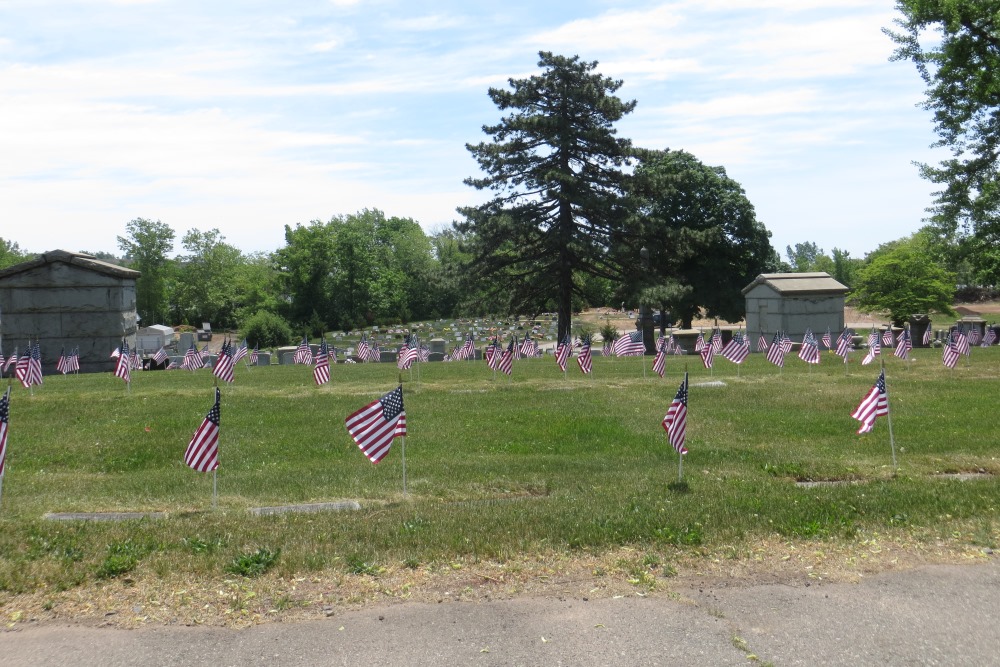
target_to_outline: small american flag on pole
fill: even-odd
[[[233,355],[233,362],[234,366],[241,360],[248,355],[248,344],[246,338],[244,338],[239,346],[236,350]]]
[[[396,437],[406,437],[406,417],[403,402],[402,386],[399,387],[348,416],[345,420],[345,425],[352,438],[373,464],[379,463],[389,451],[392,441]]]
[[[227,339],[222,345],[213,370],[213,375],[218,378],[228,383],[234,382],[234,369],[235,361],[232,352],[231,344]]]
[[[982,341],[980,345],[983,347],[988,347],[994,343],[997,340],[996,331],[993,327],[988,327]]]
[[[901,333],[899,341],[894,352],[894,356],[906,360],[908,357],[909,352],[912,348],[912,345],[910,337],[909,329],[904,329]]]
[[[0,398],[0,478],[4,476],[9,417],[10,393],[10,387],[9,384],[1,400]]]
[[[215,387],[215,403],[207,414],[200,427],[196,430],[185,451],[184,460],[186,465],[198,472],[206,472],[216,470],[219,464],[218,449],[220,425],[221,421],[220,400],[220,389]]]
[[[776,332],[770,346],[767,350],[766,358],[770,362],[775,365],[783,368],[785,352],[780,332]]]
[[[707,370],[713,368],[714,353],[715,353],[714,345],[710,344],[704,344],[700,351],[700,355],[703,361],[703,365]]]
[[[660,346],[653,361],[652,370],[662,378],[665,372],[665,361],[668,353],[666,347],[667,346]]]
[[[749,346],[743,333],[740,331],[733,335],[733,337],[725,347],[721,353],[723,357],[733,363],[740,364],[749,356]]]
[[[811,329],[807,329],[804,336],[800,349],[798,357],[807,363],[816,364],[820,364],[820,353]]]
[[[298,364],[311,365],[313,362],[312,352],[307,339],[304,337],[302,341],[297,348],[293,358],[293,363]]]
[[[954,332],[949,331],[949,335],[943,350],[942,360],[944,365],[949,368],[954,369],[961,354],[957,345],[954,339]]]
[[[185,355],[185,356],[180,368],[194,371],[203,367],[204,367],[204,360],[193,343],[192,343]]]
[[[861,422],[861,426],[857,432],[860,434],[872,431],[877,417],[888,415],[889,409],[884,374],[883,370],[870,391],[862,400],[851,416]]]
[[[512,374],[513,358],[514,358],[516,345],[514,339],[512,338],[507,347],[499,356],[497,362],[497,369],[509,376]]]
[[[120,349],[120,353],[117,359],[114,375],[124,380],[127,384],[130,383],[130,377],[131,363],[129,355],[129,349],[127,341],[123,340]]]
[[[161,346],[157,352],[153,355],[153,361],[158,365],[162,364],[169,358],[164,348]]]
[[[591,337],[588,335],[583,338],[582,346],[577,355],[577,361],[582,373],[586,374],[590,374],[592,371]]]
[[[853,332],[850,328],[845,328],[838,337],[835,353],[846,361],[853,344]]]
[[[822,343],[828,351],[832,348],[832,336],[830,328],[828,327],[827,331],[822,335],[821,340]]]
[[[662,425],[667,434],[668,441],[678,454],[686,454],[688,450],[685,446],[687,406],[688,402],[688,379],[686,373],[684,378],[662,421]]]
[[[555,357],[557,363],[562,371],[565,372],[567,363],[572,351],[572,346],[569,339],[569,335],[567,333],[561,342],[557,346]]]
[[[315,359],[314,378],[316,385],[322,385],[328,383],[330,379],[329,352],[328,345],[324,337],[321,341],[319,349]]]

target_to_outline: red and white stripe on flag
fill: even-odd
[[[406,417],[403,405],[402,387],[400,386],[345,418],[345,425],[350,435],[373,464],[379,463],[389,451],[392,441],[396,437],[406,437]]]
[[[194,434],[187,447],[184,457],[185,464],[199,472],[205,472],[217,470],[219,464],[218,455],[218,446],[221,417],[220,406],[220,390],[216,386],[215,402],[200,426]]]
[[[687,454],[685,445],[688,392],[687,374],[683,380],[662,422],[663,427],[667,434],[668,440],[673,448],[680,454]]]

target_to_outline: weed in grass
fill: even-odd
[[[420,567],[420,560],[415,558],[408,558],[403,561],[403,565],[409,569],[414,570]]]
[[[357,554],[352,554],[345,559],[348,570],[350,573],[359,575],[376,576],[381,572],[381,568],[374,564],[369,563],[361,556]]]
[[[151,545],[138,543],[130,539],[113,542],[108,547],[108,553],[96,572],[96,578],[101,579],[115,578],[132,571],[143,557],[154,549]]]
[[[213,553],[226,546],[226,542],[222,538],[218,537],[204,539],[199,536],[195,536],[182,539],[182,543],[194,554],[206,554]]]
[[[272,568],[277,563],[281,550],[272,551],[264,547],[260,547],[256,551],[242,553],[232,560],[225,568],[227,572],[248,578],[260,576]]]

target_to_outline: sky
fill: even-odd
[[[178,254],[185,231],[216,229],[243,252],[272,251],[284,245],[284,228],[370,209],[416,220],[430,234],[457,220],[456,207],[480,203],[485,196],[462,182],[480,173],[466,145],[488,139],[481,127],[501,119],[487,89],[538,73],[539,50],[598,62],[597,72],[623,81],[618,97],[638,101],[635,110],[616,125],[619,134],[642,148],[685,150],[740,182],[778,252],[795,243],[813,242],[829,254],[835,246],[858,257],[920,228],[934,191],[912,163],[940,161],[930,113],[920,107],[924,86],[911,62],[889,62],[894,45],[882,32],[896,17],[893,0],[573,0],[484,2],[368,0],[1,0],[0,22],[0,236],[33,253],[57,248],[118,253],[117,239],[135,217],[161,221],[176,230]]]

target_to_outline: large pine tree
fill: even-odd
[[[511,111],[497,124],[482,127],[492,140],[468,146],[485,176],[466,179],[466,184],[493,194],[485,204],[458,209],[466,218],[456,226],[473,239],[474,272],[496,292],[508,295],[510,308],[536,310],[554,301],[558,315],[558,335],[560,340],[570,332],[573,293],[580,293],[573,276],[585,274],[616,278],[619,272],[608,251],[626,220],[623,187],[626,176],[621,169],[631,154],[631,142],[617,137],[613,124],[635,108],[635,101],[624,102],[614,95],[623,83],[596,73],[597,62],[582,62],[578,56],[564,57],[541,51],[539,63],[542,73],[526,79],[509,79],[510,90],[491,88],[488,95],[502,112]]]

